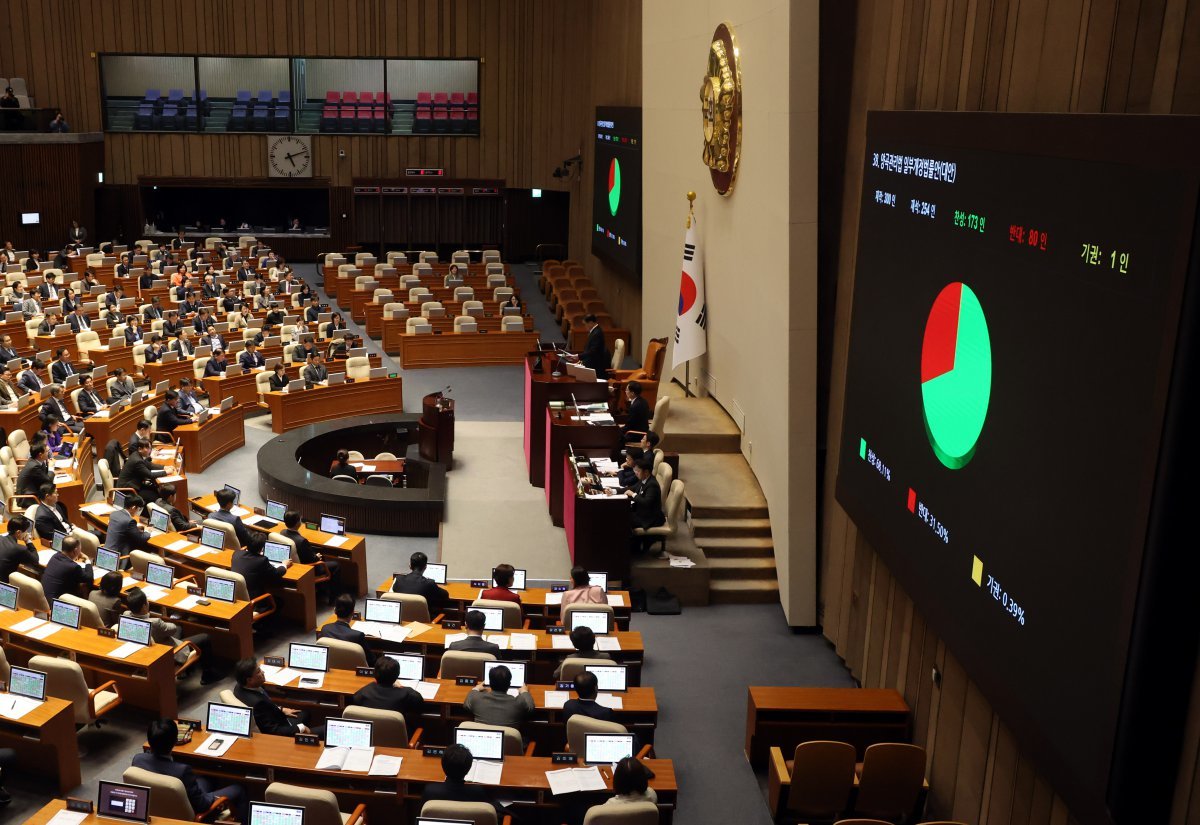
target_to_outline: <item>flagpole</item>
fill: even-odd
[[[694,202],[697,196],[695,191],[688,191],[686,196],[689,203],[689,210],[685,228],[690,230],[694,217]],[[690,358],[685,363],[685,397],[694,397],[690,387]]]

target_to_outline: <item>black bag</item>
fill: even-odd
[[[679,615],[683,611],[679,598],[670,592],[665,587],[661,587],[654,595],[647,598],[646,603],[646,612],[651,615]]]
[[[646,612],[646,591],[642,588],[630,588],[629,595],[631,608],[631,612]]]

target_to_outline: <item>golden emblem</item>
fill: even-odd
[[[727,195],[732,191],[740,155],[742,94],[738,48],[730,25],[722,22],[714,33],[708,55],[706,72],[700,89],[704,142],[702,159],[709,168],[713,185],[720,194]]]

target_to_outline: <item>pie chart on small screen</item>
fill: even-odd
[[[973,458],[986,421],[991,392],[992,366],[990,339],[985,315],[981,303],[972,289],[962,282],[954,282],[945,286],[935,299],[925,326],[921,355],[921,389],[925,430],[934,454],[944,466],[956,470],[965,467]]]
[[[611,159],[608,175],[608,202],[611,215],[615,217],[618,211],[621,194],[621,171],[619,161],[615,157]]]

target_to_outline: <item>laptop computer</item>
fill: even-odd
[[[17,586],[0,582],[0,608],[12,610],[16,608],[19,594],[19,590]]]
[[[149,818],[149,807],[150,787],[120,783],[104,780],[99,780],[96,817],[123,821],[146,823]]]
[[[289,382],[285,390],[290,393],[305,390],[305,383],[304,379],[296,379]]]
[[[362,620],[370,622],[379,622],[397,624],[401,622],[403,603],[395,600],[366,598]]]
[[[295,669],[320,672],[324,673],[328,671],[328,658],[329,648],[319,645],[313,645],[301,643],[291,643],[289,647],[288,666]]]
[[[511,676],[510,688],[519,688],[525,685],[526,671],[526,664],[524,663],[509,661],[489,661],[484,663],[483,682],[490,684],[490,676],[493,669],[499,666],[505,666],[510,670]]]
[[[447,565],[440,563],[428,563],[425,568],[424,577],[429,579],[438,584],[445,585],[447,580]]]
[[[213,576],[206,576],[205,583],[205,597],[231,603],[235,601],[236,585],[234,580]]]
[[[399,664],[400,671],[398,681],[420,681],[424,675],[424,658],[418,654],[384,653],[386,657],[393,659]]]
[[[589,572],[589,585],[598,587],[607,593],[608,587],[608,574],[604,572],[596,573]]]
[[[252,802],[250,806],[249,825],[304,825],[304,815],[305,811],[304,807],[269,803]]]
[[[526,589],[526,569],[514,569],[513,582],[509,589],[515,591],[522,591]],[[493,569],[491,584],[493,588],[498,586],[495,579],[495,569]]]
[[[149,562],[147,566],[147,570],[145,578],[146,583],[170,589],[174,584],[174,574],[172,566]]]
[[[477,611],[483,614],[485,619],[484,629],[490,631],[501,632],[504,628],[503,623],[504,613],[503,609],[486,607],[468,606],[467,611]]]
[[[144,646],[151,644],[151,637],[152,623],[148,620],[125,616],[121,616],[118,621],[117,638],[123,642],[133,642]]]
[[[62,543],[66,537],[65,533],[61,531],[55,531],[52,536],[51,546],[54,552],[61,552]]]
[[[462,745],[470,752],[475,759],[498,761],[503,760],[503,731],[495,730],[487,730],[465,729],[460,727],[454,730],[454,744]]]
[[[224,549],[225,533],[216,527],[204,526],[201,532],[201,540],[200,542],[203,546],[218,550]]]
[[[334,717],[326,719],[326,726],[325,747],[330,748],[336,747],[367,748],[372,747],[373,741],[373,725],[372,721],[354,720]]]
[[[333,373],[329,373],[327,379],[327,386],[333,386],[343,384],[345,383],[346,373],[344,372],[335,372]]]
[[[55,599],[51,605],[51,610],[49,618],[51,622],[74,629],[78,629],[80,625],[80,607]]]
[[[583,760],[585,764],[615,764],[623,759],[634,756],[634,734],[585,734],[585,744]]]
[[[152,506],[149,510],[149,524],[152,535],[157,534],[165,533],[170,531],[170,518],[167,512]]]
[[[334,516],[322,513],[320,517],[319,527],[321,531],[335,535],[345,535],[345,518]]]
[[[11,666],[9,677],[9,693],[38,701],[44,701],[46,697],[46,687],[47,673],[17,666]]]
[[[223,489],[233,492],[235,497],[234,499],[233,506],[237,506],[240,504],[240,500],[241,490],[229,484],[225,484]]]
[[[598,635],[608,634],[612,631],[609,626],[610,614],[606,612],[596,611],[573,611],[570,615],[570,629],[573,630],[578,627],[585,626],[591,628],[594,633]]]
[[[281,566],[291,559],[291,545],[269,540],[264,544],[264,555],[274,566]]]
[[[584,670],[594,674],[597,678],[597,684],[598,690],[608,692],[625,692],[628,688],[627,669],[626,665],[585,665]]]
[[[126,503],[127,494],[122,491],[113,491],[112,496],[112,505],[114,509],[126,509]]]
[[[102,546],[97,549],[95,561],[95,566],[100,569],[109,572],[116,571],[120,563],[120,556],[117,552]]]

